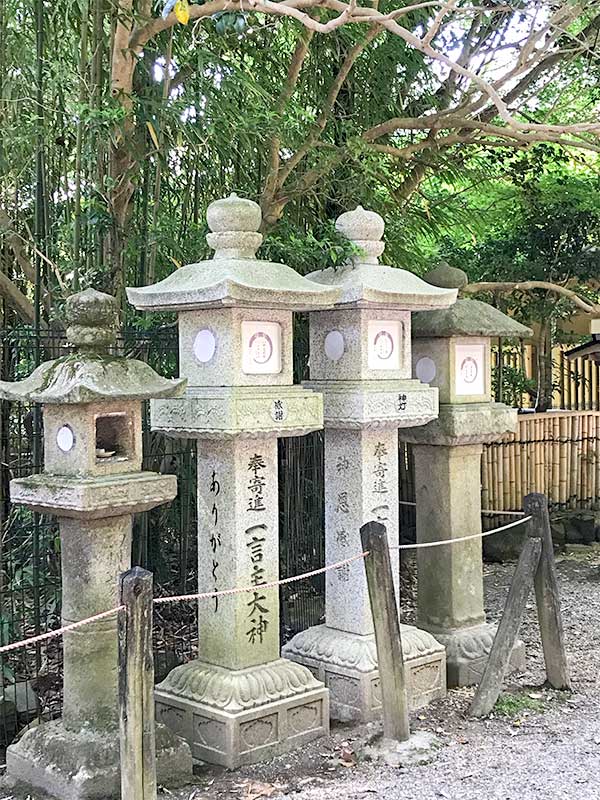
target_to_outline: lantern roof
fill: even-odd
[[[46,404],[78,404],[108,400],[144,400],[152,398],[163,398],[182,395],[187,381],[179,379],[169,380],[160,376],[148,365],[141,361],[108,354],[108,349],[115,344],[118,318],[115,298],[91,288],[68,297],[66,304],[67,339],[74,351],[65,356],[41,364],[29,377],[17,382],[0,381],[0,399],[30,401]]]
[[[487,303],[474,299],[460,298],[449,308],[425,314],[415,314],[412,319],[412,335],[417,338],[446,338],[456,336],[526,338],[531,337],[533,331]],[[462,270],[443,264],[423,276],[428,282],[439,287],[451,287],[460,291],[468,282],[468,277]]]
[[[455,289],[434,287],[409,271],[381,264],[378,259],[386,246],[382,240],[385,226],[383,218],[378,214],[358,206],[355,210],[341,214],[336,221],[336,229],[357,247],[358,252],[349,263],[339,268],[330,268],[307,275],[310,280],[325,286],[336,287],[342,291],[335,306],[370,307],[380,307],[415,311],[446,308],[456,301],[457,293]]]
[[[157,283],[149,286],[127,289],[128,300],[139,310],[185,310],[236,306],[286,309],[293,310],[311,310],[331,306],[339,294],[333,287],[320,286],[302,276],[288,265],[258,259],[254,256],[263,239],[259,231],[262,217],[260,207],[254,202],[231,194],[228,198],[212,202],[207,209],[207,221],[211,232],[207,236],[207,242],[215,251],[212,259],[184,266]]]

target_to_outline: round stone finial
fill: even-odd
[[[385,245],[382,239],[384,233],[385,225],[383,218],[375,212],[366,210],[360,205],[355,210],[343,213],[337,219],[335,225],[337,231],[355,244],[363,251],[364,255],[354,259],[355,263],[378,263],[378,258],[384,250]]]
[[[262,241],[262,236],[258,231],[261,225],[262,217],[260,206],[256,203],[248,199],[239,197],[234,192],[227,198],[214,201],[207,208],[206,219],[211,232],[207,236],[207,242],[215,251],[213,258],[231,257],[236,258],[253,258]]]
[[[87,289],[69,297],[66,302],[65,317],[67,324],[67,339],[74,347],[94,349],[103,349],[115,343],[118,323],[118,313],[116,299],[110,295],[91,289]]]
[[[468,277],[463,270],[451,266],[446,262],[441,262],[437,267],[431,270],[424,275],[424,280],[433,285],[441,288],[456,289],[460,290],[469,283]]]

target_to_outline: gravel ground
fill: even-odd
[[[334,725],[330,736],[271,762],[230,772],[214,767],[200,767],[194,785],[176,792],[160,791],[159,800],[254,800],[291,796],[300,800],[368,800],[373,797],[388,800],[437,800],[444,797],[453,800],[595,800],[600,797],[600,603],[600,548],[576,548],[557,562],[566,637],[574,690],[572,694],[545,689],[543,663],[533,599],[529,604],[520,635],[526,644],[528,669],[524,674],[511,677],[497,711],[489,719],[474,721],[466,717],[473,690],[467,689],[453,690],[447,697],[412,716],[410,729],[434,732],[440,744],[427,765],[398,769],[363,761],[357,756],[368,739],[380,730],[378,725],[353,726]],[[490,620],[499,619],[515,564],[492,564],[485,567],[486,608]],[[410,622],[413,616],[412,593],[408,586],[403,599],[403,619]],[[0,789],[0,800],[42,800],[41,796],[3,796]]]
[[[179,800],[254,800],[290,796],[302,800],[368,800],[373,797],[388,800],[436,800],[443,798],[466,800],[531,800],[542,797],[548,800],[579,800],[600,798],[600,604],[600,549],[574,548],[572,552],[557,561],[566,638],[574,690],[572,694],[545,689],[543,663],[533,595],[519,636],[526,642],[528,670],[523,675],[511,676],[497,713],[482,721],[469,720],[466,715],[473,690],[453,690],[447,697],[413,716],[410,728],[435,732],[441,745],[428,765],[399,769],[361,761],[356,757],[367,739],[379,730],[377,725],[332,727],[331,737],[265,764],[232,772],[202,767],[197,777],[197,785],[179,793],[161,793],[160,799],[175,798]],[[486,608],[490,621],[500,616],[515,564],[492,564],[485,567]],[[408,591],[403,616],[409,622],[413,611]]]

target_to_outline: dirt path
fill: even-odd
[[[500,713],[480,722],[466,719],[471,690],[457,690],[412,718],[412,728],[435,732],[441,744],[433,762],[424,766],[398,769],[358,761],[356,756],[365,740],[377,730],[377,726],[334,727],[330,737],[269,763],[231,773],[211,768],[200,769],[196,786],[175,794],[161,794],[161,800],[172,798],[179,800],[257,800],[263,798],[292,796],[298,800],[368,800],[375,797],[390,800],[469,800],[493,798],[500,800],[579,800],[600,798],[600,682],[597,675],[600,662],[600,551],[588,549],[557,561],[568,650],[574,686],[573,695],[542,689],[543,667],[534,603],[530,602],[521,633],[527,647],[528,671],[516,677],[500,704]],[[486,600],[490,619],[498,618],[515,565],[491,565],[486,567]],[[405,610],[405,618],[411,619],[410,603]]]
[[[232,772],[205,766],[198,771],[195,784],[177,792],[160,791],[159,800],[257,800],[290,796],[299,800],[438,800],[442,798],[458,800],[597,800],[600,792],[600,549],[586,548],[557,562],[567,644],[574,687],[573,695],[539,688],[543,680],[543,665],[533,600],[529,605],[521,632],[527,648],[528,671],[514,678],[501,699],[499,712],[484,721],[471,721],[466,716],[473,690],[459,689],[412,717],[411,728],[434,732],[441,743],[432,763],[407,769],[395,769],[362,761],[356,758],[366,740],[380,729],[378,725],[334,726],[330,736],[268,763]],[[491,620],[499,618],[514,567],[510,564],[485,567],[486,609]],[[403,618],[410,622],[413,614],[409,591],[403,603]],[[39,796],[4,795],[0,789],[0,800],[43,800]]]

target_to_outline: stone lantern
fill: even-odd
[[[360,253],[346,267],[313,273],[309,277],[318,285],[338,287],[341,294],[333,310],[310,313],[310,380],[306,385],[323,393],[325,421],[325,535],[326,563],[335,563],[361,552],[359,528],[369,520],[384,522],[392,549],[399,544],[398,428],[425,424],[438,416],[437,390],[411,378],[411,313],[428,309],[445,309],[456,300],[456,290],[433,287],[411,273],[378,263],[383,248],[384,220],[377,214],[360,207],[337,218],[336,229],[356,245]],[[329,686],[332,718],[368,721],[382,712],[374,633],[364,567],[361,560],[326,574],[326,623],[299,633],[284,647],[284,654],[313,670]],[[409,626],[401,626],[410,701],[414,708],[446,694],[444,649],[430,634]],[[399,550],[390,550],[396,581],[399,577]]]
[[[488,304],[476,300],[460,298],[450,309],[414,316],[412,358],[416,377],[439,389],[439,417],[425,426],[401,430],[401,438],[414,444],[417,538],[419,543],[460,537],[481,532],[481,461],[483,446],[516,429],[517,411],[491,399],[491,337],[527,337],[531,331]],[[478,683],[496,631],[495,626],[486,623],[483,596],[481,538],[466,542],[418,550],[418,624],[446,646],[448,686],[467,685]],[[424,278],[436,286],[461,288],[468,282],[464,272],[444,265],[428,273]],[[516,670],[524,665],[524,648],[520,642],[513,652],[511,664]]]
[[[292,383],[292,311],[327,307],[339,296],[336,289],[315,284],[285,265],[256,259],[255,254],[262,241],[260,207],[251,201],[233,196],[211,203],[206,214],[210,231],[206,240],[215,251],[213,259],[181,268],[154,286],[128,290],[129,299],[138,309],[178,311],[181,374],[189,379],[186,397],[154,402],[152,409],[152,427],[174,437],[197,439],[199,592],[211,592],[251,585],[255,591],[199,601],[199,659],[175,668],[157,688],[157,715],[190,743],[194,758],[233,767],[272,757],[325,733],[329,726],[328,692],[307,668],[280,657],[279,592],[262,586],[278,579],[278,480],[277,437],[304,435],[323,426],[322,396]]]
[[[63,626],[118,606],[118,575],[131,566],[132,515],[172,500],[177,493],[176,478],[142,471],[141,422],[141,401],[154,397],[171,397],[184,391],[185,381],[164,379],[142,362],[107,354],[116,337],[117,314],[115,298],[90,289],[69,297],[66,304],[67,338],[75,352],[41,365],[27,379],[14,383],[0,382],[0,396],[5,399],[42,404],[44,429],[44,473],[11,481],[11,502],[58,517],[61,545]],[[117,614],[64,634],[64,699],[62,720],[46,722],[28,732],[7,750],[7,781],[20,783],[43,790],[54,797],[71,800],[119,795],[120,780],[117,689]],[[187,745],[162,726],[157,735],[158,774],[161,781],[191,776],[191,757]]]

